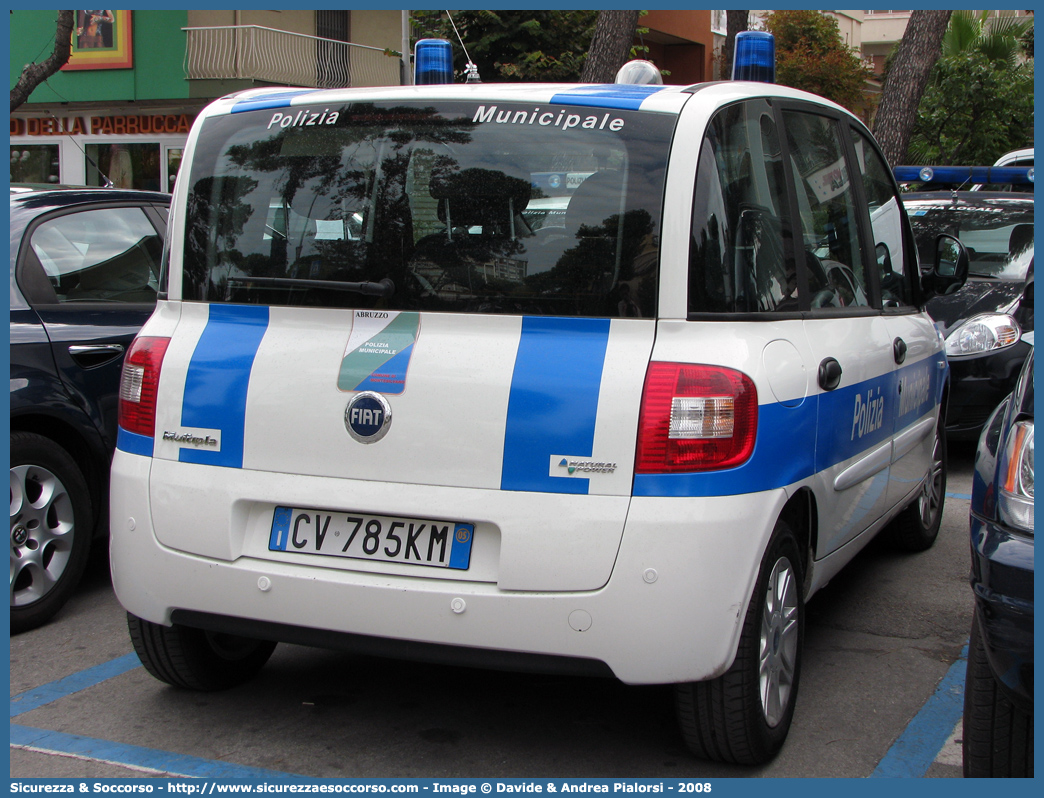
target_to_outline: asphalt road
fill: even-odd
[[[809,603],[804,668],[793,728],[781,755],[763,768],[741,768],[699,761],[687,753],[674,722],[670,687],[628,687],[614,681],[501,673],[377,659],[282,645],[254,683],[219,694],[199,694],[177,690],[153,680],[134,659],[122,609],[113,596],[104,555],[95,558],[80,592],[50,625],[11,638],[11,777],[135,778],[172,775],[264,777],[265,773],[340,778],[586,777],[590,778],[863,777],[907,772],[930,777],[960,777],[958,713],[952,711],[963,684],[963,666],[958,663],[971,624],[967,511],[973,448],[951,446],[948,494],[942,532],[933,549],[920,555],[897,554],[875,541]]]

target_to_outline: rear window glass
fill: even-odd
[[[210,302],[576,316],[654,316],[663,182],[674,116],[608,109],[486,102],[397,105],[362,104],[298,107],[242,113],[209,120],[202,130],[191,169],[184,248],[184,299]]]

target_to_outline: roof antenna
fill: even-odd
[[[480,78],[477,65],[471,60],[450,12],[446,10],[447,15],[464,52],[467,62],[465,69],[466,78],[465,82],[468,84],[476,84],[482,82]]]

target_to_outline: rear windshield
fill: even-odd
[[[574,316],[655,316],[661,202],[670,138],[676,116],[609,109],[485,102],[479,103],[320,105],[238,113],[205,122],[191,167],[184,252],[184,299],[210,302]]]

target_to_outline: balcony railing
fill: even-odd
[[[395,85],[401,82],[399,57],[387,55],[382,49],[258,26],[232,26],[184,28],[187,35],[185,71],[189,80],[241,79],[288,85],[321,88]]]

